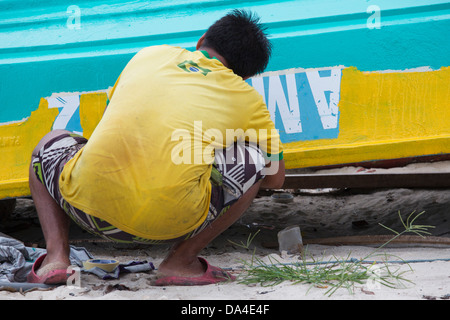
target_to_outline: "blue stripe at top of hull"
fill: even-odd
[[[171,1],[127,1],[79,0],[75,6],[72,1],[54,0],[29,1],[5,0],[0,3],[0,124],[27,118],[38,107],[39,99],[55,92],[91,91],[111,87],[126,64],[138,50],[146,46],[165,43],[192,49],[210,24],[234,8],[248,8],[258,13],[267,27],[274,46],[273,57],[266,71],[275,71],[293,68],[316,68],[340,66],[353,66],[362,71],[401,70],[426,66],[435,69],[450,65],[450,2],[440,0],[419,1],[415,0],[357,0],[335,1],[328,0],[250,1],[175,0]]]

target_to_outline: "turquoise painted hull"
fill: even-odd
[[[0,124],[25,119],[38,107],[40,98],[49,96],[56,92],[90,91],[108,88],[113,85],[124,66],[140,48],[157,44],[169,44],[192,49],[208,26],[233,8],[248,8],[258,13],[267,26],[274,45],[274,54],[267,70],[274,71],[295,68],[316,68],[336,66],[352,66],[363,71],[388,70],[401,70],[426,66],[435,69],[450,65],[450,2],[438,0],[379,0],[375,1],[357,0],[335,1],[327,0],[269,1],[214,1],[210,0],[134,1],[78,1],[75,7],[73,1],[52,0],[32,1],[4,0],[0,2]]]

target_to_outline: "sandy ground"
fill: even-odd
[[[450,299],[450,217],[450,190],[379,189],[367,191],[357,190],[295,190],[293,202],[287,203],[277,203],[268,195],[259,196],[250,208],[238,222],[203,250],[202,255],[212,264],[227,269],[240,279],[245,274],[242,266],[256,256],[266,262],[291,263],[300,261],[298,255],[280,255],[277,244],[277,233],[283,228],[294,225],[300,226],[309,260],[323,261],[365,257],[374,251],[378,244],[362,245],[358,243],[343,245],[337,242],[326,245],[313,244],[316,239],[345,236],[355,237],[366,235],[393,234],[379,225],[381,223],[401,232],[403,228],[396,212],[400,211],[404,216],[414,211],[425,213],[417,220],[417,224],[433,225],[432,235],[448,241],[447,245],[415,244],[397,244],[383,248],[380,252],[388,254],[388,260],[404,259],[405,263],[388,264],[403,273],[403,277],[408,280],[394,288],[389,288],[372,281],[337,290],[331,297],[325,294],[330,287],[317,287],[304,283],[295,284],[287,281],[273,286],[247,285],[237,281],[213,285],[192,287],[157,287],[152,285],[156,272],[123,274],[116,280],[101,280],[95,275],[83,273],[77,286],[63,286],[47,291],[36,290],[24,293],[0,291],[0,299],[52,300],[97,299],[170,300],[215,300],[219,301],[240,300],[380,300],[445,300]],[[74,225],[70,233],[73,245],[85,247],[95,258],[112,258],[124,263],[131,260],[149,260],[157,267],[169,250],[169,246],[149,246],[116,244],[97,241]],[[15,212],[3,231],[30,246],[44,246],[32,200],[20,198]],[[248,250],[235,244],[246,243],[249,236],[257,233]]]

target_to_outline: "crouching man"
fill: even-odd
[[[237,220],[250,205],[260,188],[280,188],[284,181],[284,165],[279,137],[261,96],[244,80],[262,72],[267,66],[272,48],[259,21],[252,13],[235,10],[214,23],[199,40],[195,51],[164,45],[145,48],[138,52],[126,66],[110,93],[110,101],[104,115],[89,140],[63,130],[52,131],[43,138],[33,152],[29,183],[46,242],[47,253],[35,262],[27,281],[51,284],[65,283],[68,277],[66,270],[69,265],[69,223],[71,218],[80,226],[101,237],[120,242],[159,243],[174,242],[173,247],[163,262],[159,265],[157,285],[203,285],[234,279],[231,275],[219,268],[211,265],[198,255],[202,249]],[[233,139],[227,138],[227,132],[244,132]]]

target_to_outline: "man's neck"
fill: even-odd
[[[228,64],[225,58],[218,53],[215,49],[207,47],[201,47],[197,50],[205,51],[208,53],[209,57],[218,59],[225,67],[229,68]]]

